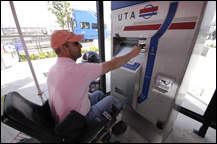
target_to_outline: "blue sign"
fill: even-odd
[[[17,39],[17,42],[21,42],[21,40],[19,39]]]
[[[23,51],[24,50],[22,44],[20,43],[18,44],[14,44],[14,47],[19,51]],[[28,47],[26,45],[26,47],[28,51]]]

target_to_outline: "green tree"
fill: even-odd
[[[66,1],[52,1],[51,3],[52,7],[48,7],[48,11],[51,11],[51,13],[55,14],[55,15],[57,19],[57,21],[56,21],[60,26],[61,27],[64,29],[65,26],[68,25],[68,29],[69,31],[70,16],[74,10],[73,8],[70,8],[70,3]],[[48,5],[50,5],[50,1],[46,1]]]

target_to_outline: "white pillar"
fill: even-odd
[[[42,93],[39,86],[34,70],[34,69],[31,62],[26,46],[25,41],[24,43],[23,35],[21,31],[18,19],[16,13],[15,8],[13,2],[14,1],[9,1],[11,8],[15,23],[16,23],[16,25],[19,35],[24,51],[29,65],[30,69],[36,85],[38,92],[39,97],[40,97],[43,105],[44,101],[42,96]]]

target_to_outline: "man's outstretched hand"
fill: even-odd
[[[133,57],[137,56],[140,52],[141,48],[140,46],[134,46],[130,53],[131,53]]]

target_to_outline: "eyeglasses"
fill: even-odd
[[[79,42],[74,42],[75,45],[78,46]]]
[[[62,45],[67,47],[69,43],[70,45],[70,43],[73,44],[74,43],[77,47],[79,44],[79,42],[67,42],[64,44]]]

